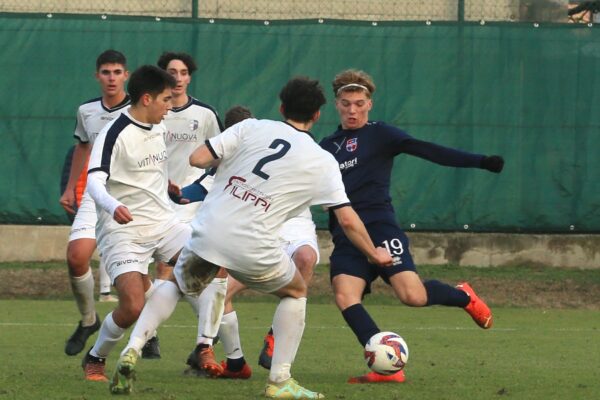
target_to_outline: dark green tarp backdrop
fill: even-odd
[[[71,144],[77,105],[99,94],[93,75],[96,55],[109,47],[125,52],[131,70],[144,63],[154,63],[163,50],[188,51],[196,57],[200,67],[194,76],[190,92],[222,113],[233,104],[248,104],[259,117],[278,118],[278,91],[291,75],[304,74],[321,80],[327,91],[328,103],[314,132],[318,139],[332,132],[338,124],[329,83],[337,71],[352,67],[367,70],[378,84],[371,119],[381,119],[402,128],[418,138],[478,153],[503,155],[507,163],[501,176],[481,170],[445,168],[413,157],[399,156],[395,163],[392,193],[399,222],[409,230],[464,230],[518,232],[600,232],[599,138],[600,30],[584,26],[516,24],[407,23],[383,24],[304,21],[271,23],[230,21],[144,19],[140,18],[54,17],[0,14],[0,94],[0,157],[4,171],[0,180],[0,224],[66,224],[68,220],[58,204],[60,173],[65,153]],[[326,215],[317,213],[318,226],[325,227]]]

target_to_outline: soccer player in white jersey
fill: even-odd
[[[308,208],[298,216],[292,218],[284,223],[279,233],[282,247],[288,256],[292,258],[307,286],[312,278],[314,268],[319,260],[319,251],[315,225]],[[243,355],[239,333],[239,325],[232,301],[237,294],[246,289],[246,286],[229,276],[228,280],[222,319],[218,331],[218,335],[226,355],[226,360],[221,362],[222,372],[219,377],[227,379],[249,379],[252,374],[252,370],[245,360]],[[248,118],[253,118],[251,111],[246,107],[237,105],[231,108],[225,113],[225,129]],[[272,327],[265,336],[263,349],[260,354],[258,364],[270,370],[274,343]],[[198,362],[197,352],[192,352],[188,358],[187,363],[190,367],[187,372],[201,373],[205,371]],[[201,298],[207,292],[208,288],[202,292]],[[205,318],[209,320],[216,320],[216,318]]]
[[[100,130],[109,122],[117,118],[130,103],[129,97],[126,93],[124,86],[128,76],[125,56],[116,50],[107,50],[100,54],[96,61],[96,78],[100,85],[102,96],[84,103],[78,108],[76,129],[74,135],[78,142],[75,147],[67,186],[59,202],[68,213],[75,213],[75,186],[87,162],[93,144]],[[94,280],[90,266],[90,261],[96,246],[95,226],[97,221],[96,208],[92,198],[85,192],[72,225],[67,250],[67,261],[71,286],[81,317],[80,321],[75,331],[66,343],[65,350],[66,355],[76,355],[82,351],[88,338],[100,328],[100,321],[95,309],[94,294]],[[102,301],[102,293],[110,293],[110,279],[106,273],[104,265],[101,259],[100,268],[100,289]]]
[[[165,52],[158,58],[157,65],[175,78],[176,84],[172,92],[172,108],[163,121],[166,127],[165,140],[167,146],[169,179],[181,185],[189,185],[205,171],[189,165],[189,155],[207,139],[214,137],[222,131],[222,125],[215,110],[210,106],[201,102],[187,93],[187,89],[191,81],[192,74],[197,70],[196,62],[189,54],[181,52]],[[216,308],[222,310],[227,285],[226,272],[221,272],[200,296],[185,296],[197,317],[199,308]],[[204,328],[198,339],[198,343],[204,345],[197,353],[202,370],[213,376],[222,374],[222,368],[215,358],[211,347],[213,338],[217,333],[218,326],[213,328],[212,324]],[[201,202],[186,205],[172,204],[180,221],[190,223]],[[172,276],[172,266],[158,262],[156,266],[156,274],[154,284],[158,285]],[[158,338],[155,336],[147,341],[142,351],[142,358],[154,358],[159,353]],[[221,305],[215,305],[215,301]]]
[[[171,90],[175,85],[174,78],[158,67],[146,65],[139,68],[131,75],[128,87],[132,104],[122,115],[102,130],[93,147],[89,163],[88,190],[96,203],[98,216],[97,233],[98,247],[104,257],[108,272],[119,296],[119,302],[116,308],[105,317],[96,342],[83,359],[83,364],[86,380],[107,381],[104,371],[106,358],[128,328],[135,323],[152,289],[152,283],[147,275],[150,259],[174,263],[191,230],[188,224],[181,223],[170,205],[168,196],[167,153],[164,138],[165,127],[161,122],[171,106]],[[111,387],[118,388],[118,382],[112,382]]]
[[[293,261],[281,248],[278,232],[285,221],[299,214],[311,204],[324,205],[335,214],[351,240],[374,263],[383,266],[392,264],[392,259],[384,248],[374,246],[364,226],[350,205],[345,192],[337,162],[317,145],[308,131],[320,116],[320,108],[326,101],[319,82],[304,78],[294,78],[285,85],[280,94],[281,108],[285,121],[247,119],[209,140],[190,156],[190,163],[201,168],[220,165],[212,187],[192,223],[193,233],[183,250],[174,270],[176,282],[168,281],[159,286],[147,303],[118,362],[119,381],[131,385],[139,352],[146,340],[145,336],[171,315],[182,292],[188,294],[200,293],[223,265],[230,275],[250,288],[273,294],[281,298],[273,319],[275,343],[272,364],[265,392],[266,398],[293,398],[314,399],[323,398],[322,394],[304,388],[291,378],[290,370],[304,330],[307,287]]]

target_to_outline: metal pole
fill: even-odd
[[[464,22],[464,10],[465,4],[464,0],[458,0],[458,21],[460,22]]]

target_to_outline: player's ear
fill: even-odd
[[[125,69],[124,74],[125,80],[127,80],[129,76],[129,71]]]
[[[313,123],[315,123],[319,120],[320,116],[320,110],[317,111],[313,114],[312,119],[311,117]]]
[[[149,93],[144,93],[141,98],[142,104],[143,106],[147,106],[151,103],[152,97]]]
[[[284,116],[285,109],[283,104],[280,104],[279,111],[282,116]]]

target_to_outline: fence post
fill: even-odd
[[[192,0],[192,18],[197,19],[198,17],[198,0]]]
[[[458,5],[458,21],[460,22],[464,22],[464,10],[465,4],[464,0],[458,0],[457,7]]]

